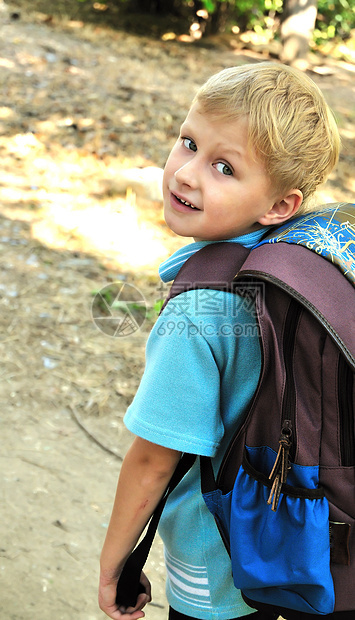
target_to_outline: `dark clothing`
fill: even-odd
[[[331,614],[318,616],[319,615],[308,614],[299,611],[299,617],[292,615],[292,620],[315,620],[315,618],[320,618],[323,620],[355,620],[355,611],[342,611],[338,612],[335,612]],[[278,616],[277,614],[269,614],[265,612],[258,611],[253,614],[247,615],[233,620],[277,620]],[[177,612],[170,607],[168,620],[196,620],[189,616]],[[298,612],[293,611],[292,614],[296,614]],[[283,617],[287,620],[287,614]]]
[[[274,614],[268,614],[264,612],[255,612],[255,613],[234,619],[232,620],[276,620],[278,615]],[[169,611],[169,615],[168,620],[196,620],[191,617],[180,613],[174,610],[170,606]],[[343,619],[338,619],[341,620]]]

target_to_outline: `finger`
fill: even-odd
[[[141,573],[140,581],[143,586],[145,590],[145,593],[148,595],[149,599],[148,603],[149,602],[151,601],[151,586],[150,582],[144,572]]]
[[[142,610],[142,609],[149,601],[148,596],[143,593],[138,596],[136,604],[134,607],[130,607],[122,609],[122,613],[123,612],[131,614],[136,611],[138,610]]]
[[[145,613],[141,610],[135,610],[131,612],[128,611],[128,609],[123,612],[124,613],[118,612],[117,619],[117,620],[137,620],[145,617]],[[114,620],[116,619],[115,615]]]
[[[142,610],[144,606],[148,604],[149,603],[151,599],[149,598],[151,597],[146,594],[142,593],[138,596],[136,605],[134,609],[137,609]]]
[[[144,618],[145,614],[143,611],[138,609],[131,612],[129,612],[128,609],[119,610],[121,609],[116,609],[116,611],[109,611],[105,609],[101,610],[104,611],[108,616],[114,620],[139,620],[140,618]]]

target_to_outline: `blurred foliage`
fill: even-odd
[[[109,0],[98,2],[91,0],[77,0],[77,2],[84,3],[93,7],[97,13],[113,7],[127,16],[132,15],[145,14],[158,22],[160,18],[170,18],[173,24],[177,20],[184,21],[189,25],[196,19],[196,15],[203,13],[208,16],[206,20],[200,17],[198,21],[205,21],[204,30],[206,34],[235,31],[244,32],[252,30],[259,34],[268,31],[276,33],[283,10],[283,0]],[[314,35],[315,44],[320,44],[331,39],[347,39],[355,29],[355,5],[353,0],[318,0],[318,13]]]
[[[318,14],[314,36],[316,43],[321,43],[325,40],[336,38],[347,39],[351,34],[351,30],[355,29],[355,5],[353,1],[351,3],[347,0],[337,0],[330,2],[327,0],[318,0]]]
[[[239,27],[241,31],[252,30],[258,31],[272,27],[275,20],[281,15],[283,7],[283,0],[203,0],[202,4],[207,11],[213,15],[218,9],[218,5],[227,4],[230,18],[230,23],[233,23]],[[318,0],[318,12],[314,36],[316,43],[321,43],[325,40],[337,38],[345,39],[349,37],[353,29],[355,29],[355,5],[353,1],[343,0],[335,0],[330,2],[327,0]]]
[[[261,29],[267,29],[271,27],[277,14],[282,11],[283,0],[202,0],[205,9],[211,14],[212,20],[215,13],[220,13],[223,5],[227,7],[223,12],[228,15],[228,29],[236,25],[242,33],[249,30],[255,30],[256,32]],[[218,22],[214,30],[220,30]]]

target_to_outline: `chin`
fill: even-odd
[[[193,235],[192,231],[186,231],[186,227],[182,224],[180,226],[178,221],[177,223],[174,217],[169,217],[169,214],[164,214],[164,219],[168,227],[172,232],[181,237],[190,237],[190,239]]]

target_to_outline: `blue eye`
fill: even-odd
[[[233,172],[229,165],[222,163],[224,162],[218,162],[215,166],[217,170],[223,174],[224,175],[233,175]]]
[[[186,148],[195,152],[197,151],[197,146],[193,140],[189,138],[183,138],[183,143]]]

